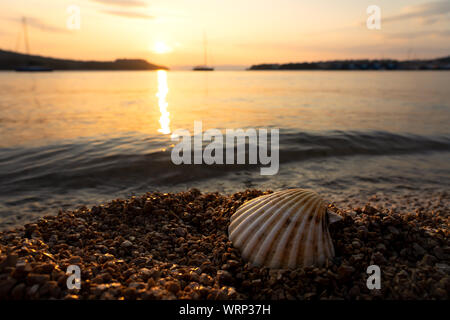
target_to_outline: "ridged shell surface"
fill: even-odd
[[[334,247],[328,229],[327,204],[314,192],[303,189],[289,189],[255,198],[243,204],[232,216],[228,230],[229,238],[235,247],[240,249],[242,257],[256,266],[264,266],[272,268],[295,268],[301,266],[320,266],[328,259],[334,257]]]

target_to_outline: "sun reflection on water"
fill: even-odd
[[[156,95],[158,98],[158,104],[161,114],[159,121],[161,128],[157,131],[163,134],[171,134],[170,125],[170,114],[167,110],[168,104],[166,100],[167,95],[169,90],[167,80],[167,71],[163,70],[158,70],[157,73],[158,91]]]

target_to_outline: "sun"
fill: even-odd
[[[153,46],[153,52],[157,54],[164,54],[168,53],[172,51],[172,48],[162,41],[156,41]]]

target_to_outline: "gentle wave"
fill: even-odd
[[[41,188],[50,188],[62,190],[97,187],[103,185],[134,185],[151,181],[154,184],[174,184],[187,181],[199,180],[216,175],[221,175],[244,169],[259,168],[259,165],[174,165],[170,160],[171,150],[168,146],[173,142],[138,136],[127,136],[105,140],[89,140],[38,147],[0,149],[0,179],[2,183],[0,191],[8,191],[8,194]],[[379,131],[369,132],[330,131],[325,133],[280,132],[280,164],[317,158],[324,158],[361,155],[377,155],[405,154],[450,151],[450,137],[446,136],[431,137],[406,134],[397,134]]]
[[[410,134],[398,134],[382,131],[361,132],[353,131],[331,131],[324,134],[306,133],[291,133],[285,134],[280,137],[281,150],[287,160],[291,156],[297,159],[306,159],[314,157],[329,157],[359,155],[380,155],[417,153],[431,151],[450,151],[450,136],[422,136]]]

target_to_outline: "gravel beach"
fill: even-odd
[[[248,190],[227,196],[216,193],[202,193],[195,189],[179,193],[150,193],[93,207],[61,212],[56,216],[47,216],[17,229],[0,232],[0,299],[276,299],[308,300],[325,299],[365,300],[378,299],[450,299],[450,287],[449,195],[445,193],[420,199],[407,197],[396,200],[396,206],[388,206],[385,199],[371,198],[369,203],[353,205],[346,201],[330,204],[329,209],[342,216],[343,220],[329,226],[337,257],[321,268],[308,267],[291,270],[274,270],[252,267],[244,261],[228,239],[227,232],[230,216],[246,201],[271,191]],[[368,290],[366,283],[368,276],[365,269],[374,263],[381,268],[381,290]],[[81,290],[68,290],[66,270],[69,265],[78,265],[81,269]]]

